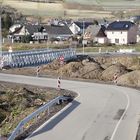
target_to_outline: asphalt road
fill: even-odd
[[[60,113],[52,120],[47,122],[35,132],[30,136],[29,140],[110,140],[135,140],[136,135],[139,121],[140,117],[140,91],[133,89],[121,87],[110,85],[104,85],[92,83],[84,82],[71,81],[61,80],[62,87],[76,92],[80,95],[70,104],[65,109],[65,111]],[[0,74],[0,81],[6,81],[18,83],[23,83],[27,84],[43,86],[52,87],[56,87],[57,79],[51,79],[32,77],[21,76],[4,74]]]

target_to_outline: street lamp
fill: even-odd
[[[2,67],[3,64],[2,55],[2,32],[1,23],[2,9],[2,4],[3,0],[1,1],[0,2],[0,64],[2,69],[3,65]]]
[[[4,1],[0,1],[0,57],[2,60],[2,31],[1,22],[2,10],[2,2]]]
[[[84,54],[84,30],[85,26],[84,28],[85,24],[83,20],[83,42],[82,40],[83,48],[83,56]]]

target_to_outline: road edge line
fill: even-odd
[[[122,93],[126,96],[127,100],[127,105],[124,112],[121,117],[116,126],[111,136],[110,140],[113,140],[118,128],[120,124],[123,119],[123,118],[125,115],[128,109],[130,104],[130,100],[128,94],[124,93]]]

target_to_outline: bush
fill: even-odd
[[[30,43],[28,42],[32,41],[32,37],[30,35],[26,35],[21,37],[21,42],[24,43]]]

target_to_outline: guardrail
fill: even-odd
[[[63,101],[68,99],[71,97],[64,96],[60,96],[54,99],[48,103],[42,106],[37,110],[25,118],[20,122],[12,133],[10,137],[9,136],[8,140],[13,140],[19,135],[23,132],[23,128],[25,124],[26,124],[31,120],[36,117],[38,117],[39,114],[45,112],[47,110],[49,115],[50,111],[49,108],[53,106],[54,104],[58,104]]]
[[[18,67],[36,66],[43,64],[47,64],[51,62],[55,59],[57,59],[61,56],[65,57],[64,58],[64,59],[68,59],[73,57],[76,56],[76,50],[73,48],[69,48],[67,49],[59,49],[55,50],[43,49],[35,50],[25,51],[13,52],[9,53],[7,52],[3,53],[3,66]]]

